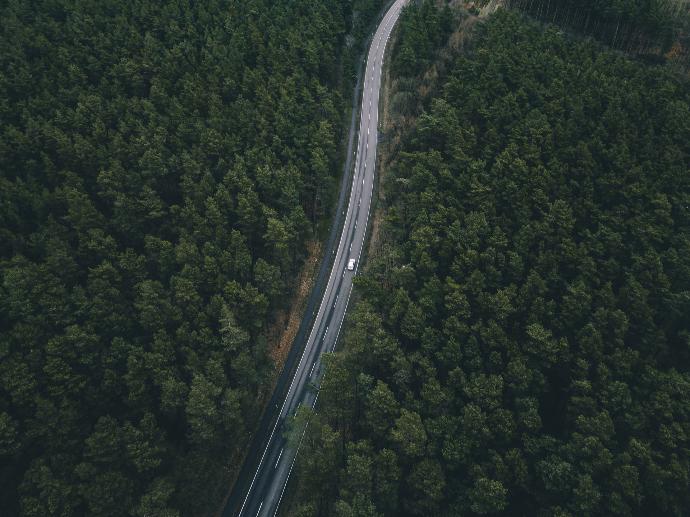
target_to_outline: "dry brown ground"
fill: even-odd
[[[298,276],[297,283],[297,288],[289,304],[289,308],[278,312],[273,323],[269,328],[267,335],[270,356],[275,363],[277,372],[281,371],[293,341],[299,328],[307,300],[314,284],[318,269],[323,247],[323,243],[313,240],[307,243],[308,256]]]

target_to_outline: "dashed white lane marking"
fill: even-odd
[[[384,44],[384,50],[391,32],[387,28],[396,21],[400,13],[402,6],[401,6],[394,11],[390,11],[388,14],[388,21],[385,26],[384,31],[382,31],[386,33],[386,40]],[[281,503],[287,484],[287,482],[282,488],[277,508],[275,513],[277,513]],[[336,338],[331,349],[333,351],[337,342],[344,319],[340,323],[336,337]],[[345,312],[347,311],[347,307],[349,304],[350,295],[352,294],[352,289],[350,289],[347,299],[345,307]],[[306,428],[301,435],[300,441],[296,449],[299,450],[302,441],[306,432]],[[294,466],[296,455],[291,464],[288,474],[288,480]],[[315,407],[319,395],[318,391],[312,407]],[[377,48],[380,46],[381,40],[383,37],[383,33],[379,38],[379,42]],[[364,167],[364,171],[366,171],[367,165],[365,160]],[[366,91],[366,81],[363,89]],[[369,213],[368,213],[366,222],[368,223]],[[383,61],[383,56],[381,56],[381,61]],[[360,249],[360,258],[361,254],[362,249]],[[343,271],[343,278],[345,275]],[[331,277],[333,273],[332,270]],[[369,205],[369,209],[371,208]],[[330,284],[330,277],[329,282]],[[341,237],[342,240],[342,234]]]

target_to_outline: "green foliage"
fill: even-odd
[[[197,515],[214,513],[228,488],[228,462],[246,442],[249,428],[256,423],[272,366],[265,348],[266,327],[275,310],[284,306],[305,255],[305,243],[331,208],[346,108],[340,92],[350,92],[350,76],[343,77],[343,49],[353,46],[345,34],[368,27],[382,2],[371,0],[212,0],[207,2],[87,0],[9,1],[0,7],[0,289],[0,505],[3,515]]]
[[[344,351],[332,358],[321,393],[321,421],[343,437],[343,457],[331,469],[339,472],[339,485],[323,491],[306,479],[302,490],[316,515],[685,515],[690,505],[687,488],[690,477],[690,347],[690,208],[690,84],[664,68],[643,65],[588,41],[573,40],[508,11],[500,11],[478,26],[462,53],[456,53],[438,91],[403,142],[386,175],[386,219],[381,230],[387,239],[358,282],[361,298],[350,316]],[[419,22],[431,31],[441,30],[425,4],[404,14],[395,63],[420,35]],[[308,464],[321,450],[316,436],[302,461]],[[423,56],[420,67],[400,67],[397,74],[423,74]],[[397,77],[401,88],[418,79]]]
[[[559,1],[509,0],[505,5],[523,10],[545,21],[559,23],[595,36],[611,46],[631,51],[646,53],[659,50],[666,52],[677,38],[687,19],[689,5],[687,0],[617,0],[613,1],[589,0],[580,1],[565,0]]]
[[[453,12],[447,7],[440,11],[433,0],[422,0],[417,7],[412,3],[405,8],[402,16],[404,21],[399,24],[399,35],[393,59],[393,70],[397,75],[408,76],[414,75],[429,66],[433,59],[436,51],[445,41],[452,26]]]

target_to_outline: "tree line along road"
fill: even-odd
[[[334,254],[333,264],[314,323],[282,404],[272,399],[273,409],[281,408],[274,419],[264,419],[253,443],[262,449],[260,454],[249,455],[223,513],[224,517],[274,516],[277,512],[297,454],[297,448],[288,448],[285,439],[286,424],[300,405],[314,407],[318,398],[318,387],[325,372],[321,362],[322,353],[334,351],[345,315],[364,245],[372,201],[378,134],[379,97],[380,93],[382,65],[388,40],[402,9],[408,0],[397,0],[391,6],[379,24],[369,47],[364,76],[354,171],[342,232]],[[285,388],[279,384],[275,391],[282,392]],[[312,317],[308,310],[304,318]]]

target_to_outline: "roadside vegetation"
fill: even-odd
[[[299,497],[290,514],[346,517],[496,515],[574,516],[601,515],[685,515],[690,507],[690,286],[690,82],[667,66],[648,65],[602,45],[502,9],[480,22],[453,10],[454,24],[447,26],[449,10],[425,0],[404,11],[391,64],[393,91],[391,102],[402,137],[386,167],[385,214],[376,250],[358,282],[358,301],[348,319],[342,352],[329,356],[323,386],[298,458]],[[650,38],[646,19],[630,18]],[[458,33],[460,24],[472,33]]]
[[[0,389],[0,514],[31,516],[143,516],[208,515],[218,509],[262,408],[259,403],[274,370],[264,336],[276,311],[284,307],[306,254],[306,245],[333,205],[352,83],[350,75],[358,43],[350,33],[360,36],[384,3],[380,0],[210,0],[205,2],[92,0],[9,0],[0,9]]]

